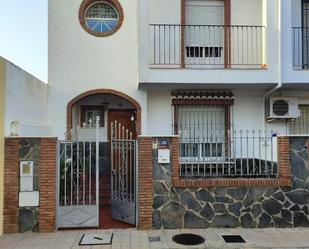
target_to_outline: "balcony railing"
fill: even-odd
[[[150,36],[151,48],[150,63],[152,67],[196,68],[217,68],[230,69],[235,68],[264,69],[266,66],[266,50],[265,52],[266,28],[263,26],[254,26],[234,25],[230,26],[218,25],[182,25],[160,24],[150,24]]]
[[[275,178],[278,176],[277,157],[277,138],[272,132],[252,131],[234,131],[222,136],[222,132],[214,133],[210,135],[193,138],[187,138],[180,135],[180,146],[179,150],[180,160],[180,176],[184,178]]]
[[[293,65],[294,69],[309,69],[309,28],[299,27],[293,27],[292,29],[293,43]]]

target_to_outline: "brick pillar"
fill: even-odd
[[[4,151],[5,149],[4,162],[4,194],[3,229],[3,233],[16,233],[18,230],[18,219],[17,219],[19,184],[18,180],[19,178],[19,160],[18,156],[19,144],[19,139],[11,138],[5,138],[5,146]]]
[[[55,221],[56,199],[56,154],[57,138],[41,138],[40,164],[39,173],[40,202],[39,227],[40,232],[50,232],[54,231],[55,227]]]
[[[277,141],[278,155],[278,164],[279,174],[279,178],[283,180],[290,181],[291,174],[290,155],[289,137],[286,137],[280,136]]]
[[[138,162],[139,171],[138,176],[138,193],[139,197],[138,200],[139,204],[138,215],[138,229],[152,229],[152,205],[153,191],[152,176],[153,172],[152,161],[152,137],[140,137],[138,140],[139,149]]]
[[[173,184],[177,182],[179,179],[179,170],[180,172],[179,163],[179,137],[173,137],[171,138],[172,150],[172,178]]]

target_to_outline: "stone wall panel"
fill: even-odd
[[[164,228],[205,228],[210,227],[231,228],[235,227],[256,228],[262,228],[273,227],[282,228],[304,226],[309,226],[309,190],[308,186],[309,180],[309,169],[308,150],[309,138],[291,137],[288,145],[284,142],[289,151],[282,151],[290,161],[291,174],[291,187],[217,187],[205,188],[183,187],[173,187],[171,180],[172,179],[171,164],[158,165],[157,149],[153,149],[153,213],[152,217],[153,221],[153,228],[157,229]]]

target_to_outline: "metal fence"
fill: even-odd
[[[178,67],[182,64],[188,67],[204,67],[211,66],[217,68],[261,68],[265,67],[265,44],[266,28],[263,26],[256,26],[234,25],[230,26],[220,25],[182,25],[160,24],[150,24],[150,30],[151,52],[151,65],[155,66],[161,65]]]
[[[293,27],[292,29],[293,43],[293,65],[294,69],[309,69],[309,28],[299,27]]]
[[[87,227],[97,227],[99,222],[99,216],[98,212],[99,208],[99,129],[99,117],[97,117],[96,124],[96,128],[92,130],[96,138],[95,141],[86,141],[72,140],[58,141],[57,150],[57,227],[60,228]]]
[[[243,177],[250,178],[274,178],[278,176],[277,157],[277,138],[273,132],[251,131],[234,131],[224,135],[217,134],[213,134],[207,137],[200,137],[192,139],[180,137],[180,175],[184,178],[216,178],[220,177],[235,178]]]
[[[136,211],[135,213],[136,205],[136,157],[136,141],[133,137],[133,132],[116,120],[111,123],[111,171],[112,175],[111,180],[111,200],[112,218],[118,220],[131,224],[136,224]]]

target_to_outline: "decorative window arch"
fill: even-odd
[[[92,35],[99,37],[104,37],[109,36],[113,34],[119,30],[123,22],[124,17],[122,8],[120,4],[117,0],[84,0],[80,6],[79,15],[79,20],[81,25],[85,31]]]

